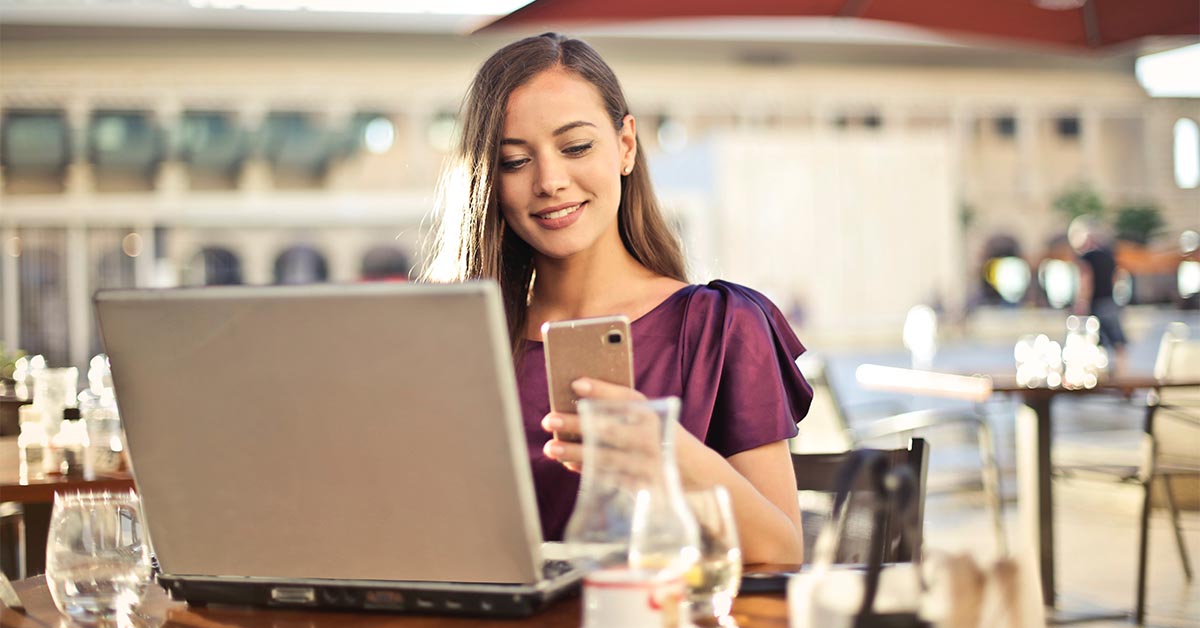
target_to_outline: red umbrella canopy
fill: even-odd
[[[484,28],[547,24],[576,25],[681,18],[748,17],[837,17],[870,19],[911,25],[940,31],[1028,41],[1084,49],[1097,49],[1149,36],[1200,35],[1200,0],[735,0],[537,0],[490,24]]]

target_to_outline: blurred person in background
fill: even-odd
[[[679,397],[683,403],[676,433],[678,467],[686,489],[724,485],[731,495],[744,558],[748,562],[801,563],[804,554],[800,517],[788,444],[811,403],[812,391],[794,362],[804,349],[778,308],[760,293],[722,280],[700,285],[687,284],[681,245],[661,213],[639,145],[635,122],[615,75],[594,49],[582,41],[550,33],[513,42],[490,57],[479,70],[463,103],[461,143],[442,178],[440,223],[424,279],[436,281],[498,280],[505,303],[527,441],[545,539],[561,540],[578,491],[583,445],[550,436],[552,432],[583,433],[577,414],[551,414],[540,330],[543,322],[622,314],[632,319],[636,390],[586,378],[572,386],[580,398]]]
[[[1095,316],[1100,324],[1100,341],[1113,355],[1113,370],[1122,370],[1125,364],[1125,348],[1127,341],[1120,321],[1120,307],[1115,301],[1113,295],[1117,265],[1111,242],[1101,222],[1093,216],[1081,216],[1074,219],[1068,229],[1068,240],[1077,257],[1080,280],[1073,311],[1078,315]]]

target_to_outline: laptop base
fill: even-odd
[[[581,580],[571,579],[551,585],[479,585],[479,590],[456,590],[462,584],[440,587],[435,583],[404,583],[332,581],[278,582],[239,579],[235,582],[166,576],[158,576],[159,583],[175,600],[182,600],[193,606],[220,604],[335,611],[405,613],[499,617],[528,617],[546,608],[551,602],[578,593]]]

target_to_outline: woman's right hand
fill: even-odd
[[[551,412],[542,419],[541,425],[544,430],[554,435],[543,447],[543,453],[548,457],[561,463],[568,469],[577,473],[582,470],[583,447],[580,442],[560,439],[560,435],[575,434],[582,434],[582,426],[578,414],[558,413]]]
[[[657,420],[636,420],[632,418],[623,423],[606,422],[596,428],[600,431],[593,435],[597,440],[595,448],[606,470],[636,478],[643,478],[652,471],[647,466],[657,458],[659,443]],[[564,439],[563,435],[582,434],[582,422],[578,414],[552,412],[543,418],[541,427],[555,436],[544,445],[543,451],[546,456],[558,461],[571,470],[581,472],[585,448],[580,442]],[[609,400],[645,400],[644,395],[634,389],[589,379],[583,378],[572,383],[573,391],[582,399]]]

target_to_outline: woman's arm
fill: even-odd
[[[786,441],[777,441],[724,458],[676,423],[676,455],[685,489],[725,486],[731,498],[745,563],[802,563],[804,549],[794,473]],[[633,389],[584,378],[571,384],[580,398],[639,399],[645,397]],[[545,454],[578,471],[584,450],[580,444],[551,439],[545,446]],[[583,433],[577,415],[551,414],[543,422],[544,429]]]
[[[804,551],[800,512],[795,477],[786,440],[773,442],[724,458],[680,427],[677,433],[679,467],[686,489],[724,485],[728,491],[732,501],[744,562],[761,563],[798,564],[803,563]]]

